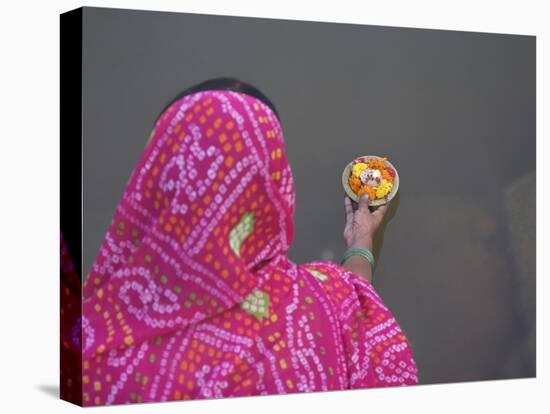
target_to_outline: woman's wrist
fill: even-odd
[[[355,247],[368,249],[370,251],[374,250],[373,249],[373,239],[369,237],[370,238],[364,238],[360,240],[354,241],[352,243],[348,244],[348,248]]]
[[[356,255],[354,255],[347,258],[341,265],[345,267],[353,273],[359,276],[364,278],[372,283],[372,278],[373,274],[371,265],[369,261],[363,257]]]

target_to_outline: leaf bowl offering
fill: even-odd
[[[358,202],[361,195],[368,192],[370,200],[369,206],[379,206],[385,204],[395,196],[399,187],[399,177],[396,168],[385,158],[372,155],[365,155],[356,158],[345,167],[342,176],[342,182],[345,192],[353,201]]]

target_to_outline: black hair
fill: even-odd
[[[246,94],[258,99],[268,106],[275,114],[280,121],[280,118],[275,106],[267,96],[263,94],[260,90],[250,84],[234,78],[228,77],[224,77],[220,78],[216,78],[210,79],[190,87],[179,93],[176,97],[172,99],[170,103],[165,106],[159,115],[163,113],[170,105],[187,95],[206,90],[228,90]]]

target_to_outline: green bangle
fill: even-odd
[[[342,260],[341,263],[342,264],[352,256],[357,255],[362,257],[368,261],[371,267],[372,274],[373,272],[374,274],[375,265],[375,261],[374,256],[371,251],[365,248],[353,247],[349,247],[346,251]]]

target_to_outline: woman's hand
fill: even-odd
[[[359,201],[358,209],[354,212],[350,198],[345,197],[346,223],[344,233],[344,238],[348,247],[355,247],[366,248],[372,252],[374,236],[388,208],[388,203],[379,207],[373,213],[369,209],[369,201],[368,194],[364,194]],[[343,265],[352,272],[364,278],[372,283],[372,270],[369,262],[361,256],[354,255],[348,258]]]
[[[369,209],[369,199],[368,194],[364,194],[359,200],[358,208],[354,213],[350,197],[345,196],[346,223],[343,235],[348,247],[357,247],[366,248],[372,251],[374,237],[388,208],[389,203],[379,206],[373,213]]]

